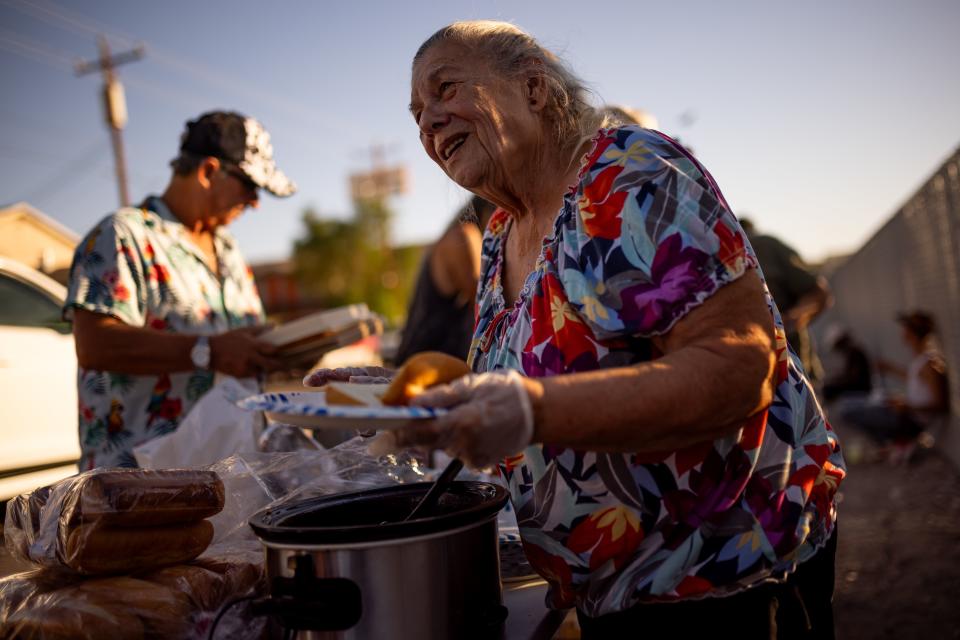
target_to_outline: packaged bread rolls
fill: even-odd
[[[39,569],[0,579],[0,640],[101,639],[170,639],[197,640],[207,637],[211,622],[225,602],[233,598],[263,593],[265,586],[262,579],[262,554],[247,551],[198,559],[194,562],[141,572],[131,576],[86,577],[71,573]],[[263,619],[249,619],[242,607],[234,607],[218,627],[218,637],[262,637]]]
[[[39,603],[35,606],[23,608],[0,622],[0,639],[35,640],[99,640],[105,638],[120,640],[141,640],[145,638],[145,632],[142,624],[136,616],[128,612],[120,610],[107,610],[99,606],[84,602],[53,600],[50,604],[44,605]]]
[[[219,575],[223,580],[224,590],[229,594],[241,594],[253,590],[257,590],[265,584],[264,567],[262,563],[262,556],[257,556],[256,561],[248,554],[238,553],[221,556],[204,556],[195,560],[192,564],[206,569]]]
[[[39,488],[30,493],[20,495],[8,502],[4,528],[4,541],[9,552],[15,559],[30,561],[30,547],[35,541],[40,528],[41,509],[46,504],[50,491],[50,486]]]
[[[191,628],[191,616],[193,608],[186,594],[163,585],[125,576],[87,580],[64,592],[64,599],[78,603],[83,602],[107,611],[131,613],[139,619],[146,638],[183,638]]]
[[[207,611],[216,611],[228,596],[223,576],[203,567],[192,564],[181,564],[154,570],[138,577],[148,582],[165,586],[187,596],[196,609]]]
[[[186,595],[167,586],[129,577],[78,579],[65,574],[48,571],[32,571],[0,580],[0,639],[45,640],[78,639],[119,639],[128,640],[192,637],[195,609]]]
[[[259,589],[263,578],[262,565],[255,562],[254,558],[263,559],[259,556],[237,554],[237,557],[205,557],[199,558],[189,564],[170,566],[137,575],[140,579],[169,587],[187,595],[199,611],[216,612],[228,599]]]
[[[47,567],[66,568],[86,574],[120,573],[185,562],[201,554],[213,538],[213,526],[204,519],[222,511],[225,499],[223,483],[216,473],[208,470],[174,469],[169,470],[95,469],[18,498],[12,502],[7,518],[11,534],[6,544],[13,555]]]
[[[124,611],[112,611],[89,601],[86,597],[77,598],[73,593],[73,588],[83,580],[65,573],[38,569],[0,579],[0,639],[58,640],[71,638],[82,639],[116,638],[138,640],[144,637],[144,630],[140,621],[133,613]]]

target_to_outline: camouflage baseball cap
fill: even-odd
[[[180,153],[205,157],[215,157],[236,167],[256,185],[279,197],[291,196],[297,189],[296,184],[277,168],[269,135],[258,120],[235,112],[213,111],[202,115],[195,120],[188,121],[180,142]]]

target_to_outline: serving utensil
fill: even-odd
[[[437,503],[442,494],[446,491],[457,475],[463,469],[463,462],[458,458],[453,458],[435,481],[432,486],[403,521],[408,521],[429,513]]]

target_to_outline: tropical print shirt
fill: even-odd
[[[778,365],[775,401],[728,437],[677,451],[609,454],[538,444],[502,461],[499,470],[510,491],[528,560],[551,585],[547,603],[558,608],[574,605],[591,617],[623,610],[637,603],[726,595],[764,581],[781,579],[828,541],[836,522],[834,495],[845,471],[837,440],[825,419],[797,358],[787,345],[779,312],[767,290],[766,299],[776,327]],[[508,307],[502,296],[503,252],[512,221],[503,211],[496,212],[485,232],[476,326],[469,359],[475,372],[511,369],[536,377],[623,366],[656,359],[660,354],[651,342],[722,287],[757,266],[755,255],[711,176],[680,146],[657,132],[631,126],[601,130],[583,163],[578,181],[567,193],[553,230],[516,301]],[[691,398],[702,391],[689,388]]]
[[[70,321],[75,308],[112,316],[129,325],[177,333],[211,335],[264,322],[263,308],[250,271],[231,233],[219,227],[214,238],[220,273],[213,272],[183,226],[158,197],[150,197],[141,208],[123,208],[102,220],[78,245],[72,264],[64,317]],[[154,375],[138,375],[78,368],[80,470],[106,466],[137,467],[132,449],[141,443],[176,429],[181,419],[213,384],[213,372],[197,370]]]

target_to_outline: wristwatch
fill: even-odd
[[[210,370],[211,352],[208,336],[199,336],[197,339],[190,352],[191,360],[195,368],[202,370]]]

